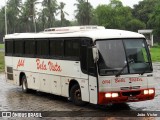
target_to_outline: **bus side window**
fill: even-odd
[[[64,53],[65,57],[71,60],[79,60],[79,52],[80,48],[79,41],[78,39],[75,39],[71,40],[65,40],[65,48],[64,46],[65,50],[64,49],[65,55]]]
[[[49,49],[51,59],[52,58],[62,58],[64,54],[63,47],[63,40],[50,40],[50,44]]]
[[[34,57],[35,53],[35,41],[33,40],[25,40],[25,52],[24,52],[26,56],[30,57]]]
[[[14,55],[20,57],[24,55],[24,41],[22,40],[15,40],[14,43]]]
[[[5,49],[6,53],[5,51],[6,54],[4,55],[8,56],[12,56],[13,54],[13,40],[9,40],[11,41],[5,41]]]
[[[46,58],[49,57],[49,41],[47,40],[37,40],[37,56],[42,58]]]

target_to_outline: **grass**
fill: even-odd
[[[151,57],[153,62],[160,62],[160,45],[155,45],[154,47],[150,48]]]
[[[4,49],[4,44],[0,44],[0,49]]]
[[[0,52],[0,72],[4,72],[4,52]]]

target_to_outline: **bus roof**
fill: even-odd
[[[73,37],[85,37],[92,38],[93,40],[93,41],[97,39],[106,39],[123,38],[144,38],[144,35],[134,32],[122,30],[112,29],[103,29],[105,28],[101,26],[98,28],[97,26],[97,29],[76,29],[70,30],[71,27],[61,27],[63,28],[58,30],[52,31],[48,29],[55,29],[53,28],[45,29],[45,31],[44,32],[36,33],[19,33],[9,34],[5,36],[5,39],[14,39],[31,38],[56,38]]]

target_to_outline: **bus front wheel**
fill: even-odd
[[[28,91],[28,85],[27,80],[25,74],[22,78],[22,91],[25,93],[29,92]]]
[[[81,92],[80,88],[78,84],[76,84],[73,86],[72,87],[70,91],[70,94],[71,100],[75,105],[82,106],[86,104],[86,102],[82,101]]]

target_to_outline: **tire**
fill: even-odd
[[[24,93],[28,93],[29,92],[27,80],[25,74],[22,78],[22,90]]]
[[[81,95],[81,91],[79,86],[80,85],[76,84],[74,85],[73,85],[70,91],[70,94],[71,100],[74,104],[78,106],[82,106],[86,105],[86,102],[82,101]]]

